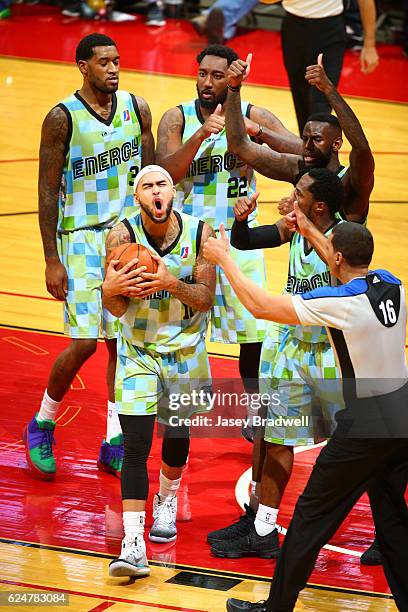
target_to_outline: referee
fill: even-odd
[[[338,423],[335,433],[319,456],[303,493],[299,498],[277,564],[269,597],[266,602],[252,603],[235,599],[227,600],[228,612],[288,612],[293,610],[300,590],[305,587],[321,547],[331,538],[362,494],[369,488],[377,536],[384,559],[384,570],[398,609],[406,612],[408,608],[408,587],[406,577],[408,562],[408,512],[404,497],[408,468],[408,372],[405,355],[406,306],[403,284],[389,272],[384,270],[367,271],[374,251],[372,235],[364,226],[352,222],[337,224],[329,239],[325,238],[304,215],[295,202],[295,211],[291,214],[293,223],[329,265],[330,272],[343,283],[338,287],[322,287],[301,295],[272,297],[245,277],[228,254],[228,241],[223,230],[219,240],[210,238],[204,249],[204,255],[211,262],[221,266],[242,303],[256,317],[294,325],[326,325],[342,374],[346,409],[336,414]]]

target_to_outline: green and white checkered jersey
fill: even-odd
[[[119,320],[120,333],[130,344],[159,353],[170,353],[182,348],[195,346],[205,335],[207,324],[207,313],[194,310],[172,295],[166,290],[161,290],[141,300],[131,299],[127,311]],[[197,254],[197,244],[203,223],[198,219],[176,212],[177,217],[180,224],[180,234],[175,243],[162,253],[157,250],[171,274],[177,278],[187,283],[193,283],[193,271]],[[133,230],[135,243],[143,244],[152,251],[157,249],[149,243],[142,225],[141,215],[137,215],[126,220],[126,225]]]
[[[119,91],[113,94],[111,115],[106,121],[92,110],[77,92],[59,104],[68,117],[69,133],[59,201],[58,231],[63,232],[98,226],[112,226],[120,220],[134,213],[133,190],[133,181],[141,166],[141,121],[139,111],[135,97],[127,92]]]
[[[216,284],[214,305],[211,311],[211,341],[229,344],[234,343],[251,343],[263,341],[267,324],[265,320],[255,318],[241,303],[221,267],[216,266]],[[230,246],[230,255],[246,277],[265,290],[267,289],[265,264],[263,250],[242,251]]]
[[[177,185],[176,208],[190,215],[201,218],[216,230],[222,222],[226,228],[231,228],[234,220],[233,208],[238,197],[250,195],[256,191],[254,170],[238,158],[235,154],[228,152],[225,128],[220,133],[211,135],[202,142],[191,164],[186,178]],[[184,128],[182,138],[184,144],[202,125],[204,121],[200,111],[198,99],[180,105],[184,118]],[[243,101],[241,107],[244,116],[248,116],[251,105]],[[255,210],[249,220],[253,220],[257,214]]]
[[[304,237],[296,231],[292,237],[290,247],[288,279],[284,293],[293,295],[297,294],[301,294],[326,285],[337,284],[337,280],[332,278],[327,264],[322,261],[315,250],[311,246],[306,246]],[[297,325],[292,328],[292,335],[299,340],[309,343],[329,342],[325,327],[315,326],[305,326]],[[325,236],[329,236],[337,222],[337,221],[325,232]]]

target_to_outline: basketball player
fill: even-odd
[[[228,529],[211,532],[208,536],[212,553],[217,556],[235,558],[247,555],[277,557],[279,552],[278,533],[275,525],[281,500],[292,470],[294,446],[312,444],[317,440],[328,436],[335,429],[334,413],[341,408],[341,399],[334,391],[335,383],[339,376],[335,365],[333,353],[324,328],[312,328],[281,326],[278,332],[279,342],[270,345],[265,342],[262,351],[260,373],[260,392],[280,397],[279,405],[270,404],[267,415],[271,423],[279,416],[284,424],[279,427],[271,425],[265,428],[265,458],[261,474],[259,492],[259,507],[246,510],[246,520],[239,533],[231,535]],[[325,262],[320,259],[319,254],[296,233],[292,236],[285,219],[281,219],[274,225],[249,229],[245,218],[252,206],[252,201],[248,198],[237,203],[236,212],[240,221],[234,223],[231,234],[231,241],[239,249],[250,249],[259,244],[267,248],[275,247],[290,242],[289,272],[286,293],[302,293],[314,287],[330,284],[331,278]],[[329,235],[339,221],[336,215],[342,207],[344,190],[340,178],[327,168],[314,168],[300,178],[295,188],[295,197],[300,207],[324,235]],[[285,417],[304,419],[303,427],[285,425]]]
[[[330,115],[317,115],[305,125],[303,136],[303,156],[279,153],[251,142],[247,147],[246,138],[242,138],[242,116],[239,110],[240,87],[248,64],[239,60],[232,63],[228,74],[229,90],[226,107],[227,136],[234,150],[240,140],[240,156],[262,173],[273,178],[293,182],[299,172],[315,167],[327,168],[340,175],[345,193],[342,206],[342,216],[350,220],[364,222],[368,212],[369,196],[373,186],[374,161],[362,128],[353,112],[328,80],[319,58],[320,64],[308,68],[306,76],[313,85],[322,89],[329,95],[339,119]],[[265,433],[266,448],[255,446],[254,451],[260,453],[259,459],[254,458],[253,464],[261,466],[254,474],[259,483],[251,488],[258,494],[252,496],[250,504],[240,522],[208,534],[213,553],[218,555],[239,557],[245,554],[259,555],[264,549],[262,538],[275,536],[276,554],[278,541],[275,526],[280,502],[292,470],[294,445],[314,443],[315,432],[274,431],[270,428]],[[260,372],[263,388],[270,384],[289,396],[287,408],[291,415],[311,415],[317,386],[306,381],[305,371],[310,373],[309,380],[324,379],[329,375],[335,379],[338,375],[333,354],[326,334],[319,327],[313,331],[269,324],[262,349]],[[291,240],[290,268],[286,292],[301,293],[315,287],[315,283],[330,284],[330,274],[317,253],[298,235]],[[249,249],[278,246],[289,238],[281,233],[285,225],[283,221],[274,226],[262,228],[242,228],[239,248]],[[349,168],[344,168],[339,164],[338,152],[342,144],[342,127],[352,147]],[[337,401],[332,401],[325,397],[323,410],[328,433],[333,428],[333,411],[339,407]],[[311,209],[316,205],[315,214],[322,215],[308,185],[302,184],[302,196],[307,195]],[[255,206],[256,199],[252,198],[251,204],[247,199],[244,207],[249,206],[243,216],[238,215],[242,222]],[[256,519],[257,503],[256,497],[260,498],[261,507]],[[323,203],[331,193],[323,190]],[[266,451],[266,457],[262,469],[262,455]],[[234,239],[231,244],[238,246]],[[293,207],[293,196],[290,203]]]
[[[151,132],[151,114],[148,106],[142,98],[118,89],[119,55],[115,42],[104,34],[91,34],[80,41],[76,50],[76,61],[83,78],[82,88],[53,108],[46,117],[42,127],[39,174],[39,219],[45,257],[47,289],[55,298],[64,302],[64,331],[71,339],[70,345],[59,355],[52,368],[44,395],[37,413],[25,428],[24,435],[28,463],[37,477],[49,480],[55,476],[56,465],[52,450],[56,415],[61,402],[82,365],[95,351],[101,326],[108,351],[107,381],[109,393],[107,435],[101,449],[98,464],[101,469],[117,474],[120,470],[123,456],[123,442],[119,422],[114,410],[114,375],[116,359],[115,319],[102,308],[101,289],[105,260],[105,240],[110,228],[133,210],[133,181],[141,166],[151,162],[154,154],[154,142]]]
[[[321,287],[297,296],[271,297],[244,276],[228,254],[228,242],[224,231],[220,241],[210,240],[204,251],[206,258],[222,267],[239,297],[255,316],[295,326],[326,326],[342,376],[346,410],[337,413],[337,429],[319,456],[303,493],[299,498],[276,567],[269,599],[257,604],[231,598],[227,603],[228,612],[289,612],[293,610],[300,590],[304,588],[320,549],[336,531],[369,484],[374,518],[387,579],[399,611],[408,610],[408,593],[406,577],[408,542],[408,510],[404,497],[408,471],[408,420],[405,408],[408,398],[408,372],[405,353],[406,308],[403,284],[387,270],[368,271],[373,251],[373,240],[369,231],[359,223],[338,223],[328,239],[311,223],[295,200],[295,222],[298,230],[328,263],[331,274],[343,284],[338,287]]]
[[[183,422],[179,412],[172,412],[179,422],[174,423],[169,397],[173,393],[188,393],[210,382],[209,362],[205,346],[207,312],[213,304],[215,285],[215,267],[203,258],[203,247],[209,236],[215,235],[210,226],[198,219],[173,210],[173,202],[176,192],[171,178],[165,169],[155,165],[145,167],[135,178],[135,198],[140,207],[140,213],[128,218],[111,230],[107,240],[107,253],[120,244],[136,242],[150,248],[159,267],[155,274],[141,273],[147,268],[139,267],[132,272],[132,262],[116,272],[117,259],[108,266],[103,288],[104,304],[114,316],[119,317],[118,356],[115,384],[116,404],[124,436],[125,453],[121,479],[122,485],[124,536],[120,557],[111,562],[109,572],[111,576],[133,576],[149,574],[144,538],[145,508],[148,491],[147,460],[150,450],[156,413],[165,426],[159,494],[155,495],[153,510],[154,523],[149,534],[151,541],[168,542],[176,539],[177,492],[189,450],[189,429]],[[185,416],[189,417],[194,410],[193,405]]]
[[[168,170],[177,186],[176,207],[186,213],[203,219],[217,231],[222,222],[229,232],[234,219],[233,207],[238,197],[252,194],[256,190],[254,170],[241,159],[237,150],[234,155],[227,147],[225,124],[225,102],[227,94],[227,73],[229,65],[239,57],[231,48],[220,45],[211,45],[198,54],[197,98],[168,110],[159,123],[156,156],[159,163]],[[211,315],[211,340],[224,343],[238,343],[240,347],[239,360],[239,370],[249,393],[255,391],[261,346],[265,329],[265,322],[258,322],[239,304],[221,270],[217,270],[217,281],[215,302]],[[297,153],[301,152],[301,142],[299,138],[287,130],[277,118],[267,110],[242,102],[240,110],[245,118],[245,138],[254,137],[260,142]],[[257,283],[266,283],[263,252],[243,253],[232,249],[233,254],[242,269]],[[250,226],[257,225],[256,214],[250,217]]]

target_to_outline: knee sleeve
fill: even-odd
[[[148,485],[147,462],[152,443],[155,415],[138,416],[120,415],[119,416],[124,438],[124,459],[121,474],[122,499],[129,499],[146,500],[148,495]]]
[[[239,372],[244,384],[245,389],[247,393],[254,393],[258,392],[258,377],[260,358],[262,346],[262,343],[248,343],[240,345],[239,366]]]
[[[181,426],[176,428],[172,427],[166,427],[165,430],[162,446],[162,459],[164,463],[170,467],[181,467],[185,465],[188,457],[190,444],[189,432],[189,428],[185,426]]]

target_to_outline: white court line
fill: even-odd
[[[252,472],[252,468],[249,468],[238,478],[235,489],[235,496],[238,504],[244,511],[244,503],[249,504],[249,497],[248,492],[251,480]],[[362,553],[352,550],[327,544],[322,547],[333,552],[350,555],[357,557],[361,557]],[[322,447],[326,445],[325,441],[315,445],[295,447],[294,452],[295,454]],[[277,524],[278,531],[286,536],[287,529]]]

